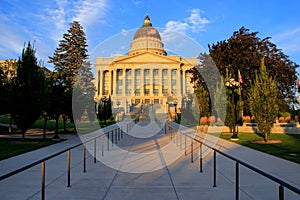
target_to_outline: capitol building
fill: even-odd
[[[131,47],[128,52],[128,55],[120,55],[109,58],[101,57],[96,57],[95,68],[96,75],[95,80],[96,90],[95,101],[100,101],[106,98],[110,97],[112,101],[112,105],[114,109],[122,110],[122,112],[126,113],[130,112],[131,106],[160,104],[161,106],[166,107],[168,111],[173,108],[180,110],[184,98],[193,93],[193,83],[191,83],[191,75],[188,71],[199,63],[197,58],[183,58],[179,55],[167,55],[160,34],[157,29],[152,26],[149,16],[146,14],[142,27],[137,30],[131,43]]]

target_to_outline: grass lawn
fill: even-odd
[[[1,160],[14,156],[30,151],[43,147],[56,143],[58,142],[50,139],[25,139],[23,142],[22,139],[14,138],[0,138],[0,160]]]
[[[252,143],[252,141],[259,140],[263,140],[263,138],[254,133],[240,133],[238,134],[239,140],[237,141],[232,141],[247,147],[261,151],[275,156],[295,162],[300,164],[300,135],[292,134],[271,134],[269,137],[270,140],[281,140],[282,142],[283,143],[273,144],[258,144]],[[230,140],[231,134],[221,134],[221,138],[228,140]]]

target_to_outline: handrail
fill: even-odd
[[[1,176],[0,177],[0,181],[1,181],[9,177],[26,170],[39,164],[50,159],[62,154],[68,151],[91,141],[102,136],[103,135],[104,135],[108,132],[102,132],[104,133],[100,135],[93,138],[91,138],[81,143],[77,144],[73,146],[60,151],[50,155],[44,158],[27,165],[23,167],[17,169],[13,171],[8,173]],[[113,124],[112,126],[114,126]]]
[[[52,154],[46,157],[32,163],[26,165],[15,170],[0,176],[0,181],[15,175],[28,169],[40,164],[42,164],[42,187],[41,192],[42,194],[41,199],[45,199],[45,161],[49,160],[62,154],[66,152],[68,152],[68,187],[70,187],[70,150],[71,150],[78,147],[82,145],[84,146],[84,170],[82,171],[86,172],[86,143],[90,142],[94,140],[95,141],[94,145],[94,149],[96,152],[96,140],[101,137],[103,137],[107,135],[109,141],[109,135],[110,131],[112,133],[111,142],[116,144],[118,139],[119,140],[124,137],[123,136],[123,127],[121,128],[114,124],[112,125],[104,128],[103,133],[94,137],[88,139],[80,143],[74,145],[70,147],[64,149],[58,152]],[[126,124],[127,131],[132,128],[133,124],[137,123],[137,119],[136,119],[132,121],[134,122],[130,122]],[[104,143],[102,143],[102,157],[104,154],[103,155],[104,148]],[[113,135],[114,131],[116,133],[115,137],[115,141]],[[96,155],[94,155],[94,162],[96,162]]]
[[[175,123],[166,123],[165,126],[165,130],[167,130],[167,126],[172,129],[177,130],[180,134],[193,140],[194,141],[198,142],[198,143],[207,147],[214,151],[214,171],[216,170],[216,152],[236,162],[236,190],[239,190],[238,189],[239,179],[238,181],[239,174],[238,165],[240,164],[257,173],[279,184],[279,199],[282,200],[284,199],[283,191],[283,187],[284,187],[294,192],[299,195],[300,195],[300,189],[276,177],[270,174],[247,163],[246,162],[227,154],[218,149],[207,144],[202,141],[198,138],[204,139],[199,136],[196,137],[199,137],[195,138],[180,131],[178,131],[178,127],[173,126],[175,125],[179,125]],[[202,147],[199,149],[201,150],[200,167],[200,172],[202,172]],[[215,171],[214,173],[214,185],[212,186],[216,187],[216,177]],[[236,199],[239,199],[239,195],[238,191],[236,191]],[[193,149],[190,150],[192,151],[191,155],[192,163],[193,161]],[[193,145],[191,145],[191,148],[193,148]]]

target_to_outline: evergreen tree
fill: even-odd
[[[202,85],[198,85],[200,86],[195,90],[195,94],[197,98],[199,107],[200,115],[200,117],[209,116],[210,114],[211,109],[210,108],[210,100],[209,93],[206,88]]]
[[[37,120],[41,113],[44,105],[45,77],[43,70],[39,67],[35,53],[36,51],[32,45],[28,41],[27,47],[23,49],[21,59],[19,59],[17,67],[17,76],[14,81],[15,81],[15,88],[14,99],[19,100],[15,105],[15,119],[16,125],[20,128],[22,133],[23,139],[25,138],[25,133],[32,124]]]
[[[87,53],[87,46],[86,41],[85,34],[81,25],[76,21],[72,22],[70,25],[70,29],[68,29],[67,33],[63,34],[63,38],[64,39],[60,40],[59,47],[55,51],[53,57],[49,57],[49,63],[53,63],[55,71],[58,72],[58,78],[64,81],[68,88],[72,88],[76,80],[76,76],[77,76],[79,71],[83,64],[86,60],[88,56]]]
[[[88,117],[90,122],[94,121],[95,117],[95,101],[94,103],[95,87],[93,81],[94,79],[93,74],[91,70],[91,66],[90,62],[85,62],[80,69],[77,78],[76,86],[77,88],[77,97],[75,97],[77,99],[77,103],[75,103],[76,104],[82,102],[84,106],[82,110],[81,111],[76,114],[82,117],[83,113],[86,113]],[[74,107],[74,100],[73,102],[73,107]],[[73,96],[74,97],[74,93]]]
[[[0,94],[3,94],[0,97],[0,114],[5,114],[5,109],[6,111],[5,107],[8,105],[6,105],[6,101],[5,99],[7,98],[6,93],[7,95],[6,86],[7,83],[5,74],[1,67],[0,68]]]
[[[72,107],[72,93],[73,87],[76,81],[76,77],[88,57],[87,52],[87,46],[86,41],[85,34],[81,25],[76,20],[69,25],[71,26],[63,36],[63,38],[60,42],[54,53],[53,57],[49,57],[49,63],[53,63],[56,74],[56,82],[62,83],[64,88],[64,93],[62,93],[60,97],[63,101],[59,101],[55,102],[61,104],[56,106],[62,108],[61,112],[64,122],[64,129],[66,132],[66,121],[69,117],[73,122]],[[59,118],[56,116],[57,120]]]
[[[256,78],[254,84],[251,89],[249,95],[249,102],[251,113],[253,114],[258,125],[259,130],[262,132],[265,141],[268,141],[268,137],[271,133],[271,129],[273,125],[274,121],[278,114],[279,107],[278,106],[278,92],[276,82],[271,76],[270,78],[264,63],[264,58],[261,58],[261,64],[260,75],[256,75]]]
[[[218,83],[216,86],[216,89],[214,95],[213,101],[214,109],[215,112],[212,114],[214,115],[221,120],[222,124],[224,123],[226,118],[226,114],[228,114],[227,107],[228,107],[227,102],[228,102],[226,98],[226,91],[224,87],[223,82],[222,83]]]

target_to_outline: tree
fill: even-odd
[[[243,81],[241,95],[243,103],[243,110],[246,115],[250,115],[248,101],[248,94],[250,89],[254,82],[256,75],[260,70],[260,60],[261,56],[265,56],[265,62],[268,67],[267,71],[273,78],[276,74],[276,83],[278,87],[278,96],[279,98],[278,102],[281,111],[287,111],[292,103],[296,102],[295,96],[296,88],[296,69],[298,65],[290,60],[287,56],[270,41],[270,37],[268,37],[261,39],[257,36],[258,32],[249,32],[249,29],[242,27],[237,32],[236,30],[229,39],[218,42],[215,44],[209,45],[209,54],[213,59],[224,78],[226,75],[226,68],[236,81],[240,79],[238,72],[240,69]]]
[[[43,70],[39,67],[35,53],[36,51],[29,41],[27,47],[23,47],[22,56],[19,60],[17,66],[17,75],[15,79],[15,88],[14,99],[18,100],[15,106],[15,119],[16,125],[21,129],[23,140],[25,137],[25,133],[30,127],[38,118],[43,110],[44,104],[45,76]]]
[[[274,121],[278,114],[279,107],[278,106],[278,92],[276,82],[271,76],[270,78],[264,63],[264,56],[261,60],[261,64],[260,75],[256,75],[256,80],[255,78],[254,84],[251,88],[249,95],[249,103],[251,112],[254,116],[257,123],[259,129],[262,133],[266,142],[268,141],[268,137],[271,133],[271,129],[273,125]]]
[[[70,25],[70,29],[68,29],[67,33],[63,34],[63,38],[64,39],[60,40],[59,47],[55,51],[53,57],[49,57],[49,63],[53,63],[55,71],[58,73],[58,78],[64,81],[68,88],[72,88],[76,80],[76,76],[77,76],[80,69],[88,57],[87,52],[87,46],[86,41],[85,34],[81,25],[76,21],[72,22]]]
[[[97,117],[99,121],[104,121],[104,125],[106,125],[106,120],[110,119],[112,117],[112,113],[111,100],[110,95],[108,99],[104,98],[102,101],[98,102],[97,113]]]
[[[197,98],[199,107],[200,115],[200,117],[209,116],[210,116],[210,110],[211,112],[210,105],[210,100],[209,93],[206,88],[202,85],[199,85],[197,89],[195,90],[195,94]]]
[[[53,63],[55,71],[57,75],[56,79],[64,85],[64,93],[59,97],[64,100],[55,102],[62,104],[57,106],[62,108],[61,113],[63,117],[64,123],[64,129],[66,132],[66,121],[69,117],[73,122],[72,109],[72,93],[73,87],[76,81],[76,77],[88,57],[87,52],[87,46],[86,41],[85,34],[81,25],[76,20],[70,24],[70,29],[68,29],[67,33],[63,34],[63,38],[60,42],[58,47],[55,51],[53,57],[49,57],[49,63]]]
[[[84,106],[82,110],[80,111],[76,107],[76,111],[77,110],[81,112],[76,113],[81,117],[85,112],[90,122],[93,122],[95,118],[95,103],[94,99],[95,91],[95,86],[93,82],[94,79],[93,74],[91,70],[91,66],[90,62],[85,62],[80,69],[77,78],[76,85],[75,83],[77,93],[75,96],[73,92],[73,107],[74,107],[74,97],[77,101],[77,103],[75,103],[76,104],[80,107],[79,102],[84,102],[83,104]]]

